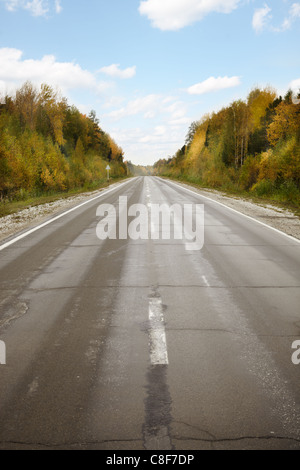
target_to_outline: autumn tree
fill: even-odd
[[[290,90],[283,99],[271,88],[266,88],[261,90],[257,88],[251,91],[246,101],[238,100],[220,111],[212,114],[192,123],[188,132],[184,149],[179,149],[172,158],[159,160],[154,166],[155,174],[176,177],[185,178],[189,181],[195,181],[210,187],[218,187],[231,188],[252,191],[261,196],[270,196],[275,193],[284,200],[298,201],[300,206],[300,105],[295,99],[295,95]]]
[[[196,132],[201,124],[201,122],[199,121],[195,121],[191,124],[186,137],[186,142],[185,142],[188,147],[192,142]]]
[[[296,105],[291,101],[284,100],[286,101],[281,102],[277,108],[276,107],[276,112],[273,120],[270,124],[267,130],[268,138],[270,145],[274,146],[281,140],[285,140],[290,137],[294,135],[299,135],[300,123],[300,104]]]
[[[276,93],[272,88],[267,88],[263,90],[255,89],[249,94],[247,102],[249,109],[249,147],[250,153],[254,155],[267,150],[268,146],[267,127],[269,124],[272,117],[272,112],[277,105],[276,100]]]
[[[38,104],[39,106],[38,124],[37,129],[45,135],[51,135],[54,142],[61,146],[65,143],[63,132],[63,128],[67,109],[67,104],[66,100],[59,97],[57,92],[55,92],[48,84],[43,84],[39,96]]]
[[[66,100],[60,94],[47,84],[42,85],[39,91],[30,82],[26,82],[13,96],[2,97],[0,108],[0,199],[7,196],[19,198],[27,194],[52,190],[64,191],[68,189],[97,183],[106,178],[106,168],[108,157],[113,161],[113,175],[122,176],[126,174],[126,168],[123,163],[123,151],[111,137],[100,128],[99,121],[94,110],[87,116],[83,114],[74,106],[69,106]]]
[[[21,125],[23,129],[27,127],[32,131],[36,128],[37,115],[38,109],[38,103],[39,99],[37,90],[30,82],[26,82],[16,93],[15,104],[16,109],[19,115]]]

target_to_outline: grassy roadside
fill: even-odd
[[[118,178],[113,178],[108,182],[104,180],[97,183],[83,188],[79,188],[65,192],[53,192],[37,196],[28,197],[23,200],[11,201],[4,201],[0,202],[0,218],[4,217],[8,215],[14,214],[27,208],[54,202],[58,200],[65,199],[106,188],[112,184],[128,179],[126,177]]]
[[[252,193],[245,191],[231,189],[225,188],[219,188],[217,189],[206,186],[189,178],[183,177],[178,178],[170,176],[165,176],[164,179],[168,179],[182,183],[187,184],[197,189],[204,190],[212,192],[224,194],[224,195],[232,198],[249,200],[251,202],[264,206],[269,205],[273,206],[275,210],[278,208],[288,210],[294,214],[295,216],[300,217],[300,201],[297,203],[290,201],[282,201],[279,196],[275,194],[274,196],[270,197],[259,197]]]

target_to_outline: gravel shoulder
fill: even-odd
[[[175,183],[180,185],[212,199],[253,218],[300,240],[300,218],[290,211],[267,203],[255,203],[250,200],[237,197],[231,197],[219,191],[213,190],[205,190],[196,188],[187,184],[177,182]]]

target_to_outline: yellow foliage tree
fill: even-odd
[[[248,105],[250,109],[251,119],[251,131],[253,132],[261,126],[261,122],[262,118],[266,115],[266,111],[269,106],[273,103],[277,96],[276,91],[271,88],[265,88],[264,90],[256,89],[252,91],[248,97]]]
[[[274,118],[272,122],[268,128],[268,138],[271,145],[274,146],[282,139],[285,139],[296,134],[300,127],[300,105],[296,105],[292,103],[282,102],[276,109],[276,113]]]

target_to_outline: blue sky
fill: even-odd
[[[0,95],[11,93],[27,79],[38,85],[44,82],[59,88],[69,101],[85,113],[95,109],[104,130],[111,134],[124,149],[126,158],[137,164],[149,164],[173,154],[183,145],[190,123],[207,113],[218,110],[236,99],[245,99],[254,86],[272,86],[280,93],[285,93],[289,87],[300,88],[300,2],[293,0],[73,0],[0,0]]]

